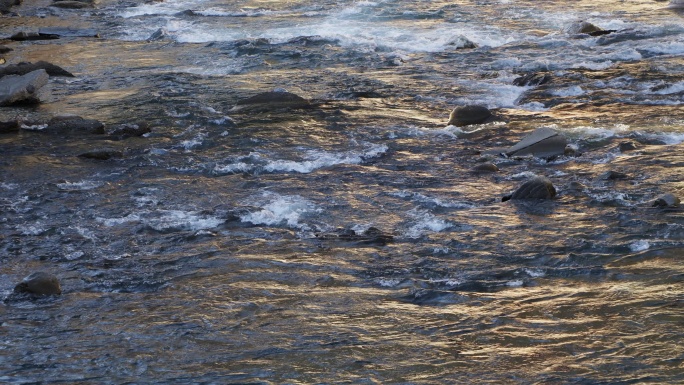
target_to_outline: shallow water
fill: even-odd
[[[576,2],[480,1],[431,2],[379,1],[101,2],[92,10],[59,10],[39,2],[17,8],[23,17],[3,17],[2,35],[49,26],[96,27],[102,37],[11,43],[7,62],[48,60],[76,74],[74,78],[52,78],[41,106],[0,108],[0,121],[17,118],[38,121],[59,113],[71,113],[112,124],[145,121],[153,127],[146,137],[118,140],[102,136],[59,136],[42,132],[39,125],[1,136],[0,231],[0,290],[5,297],[22,278],[35,270],[53,271],[62,281],[63,295],[34,301],[8,301],[0,305],[0,383],[423,383],[580,384],[679,383],[684,381],[683,281],[684,215],[680,208],[657,209],[650,202],[663,192],[684,196],[683,17],[661,1],[578,1]],[[551,160],[506,158],[485,152],[515,144],[527,131],[550,126],[567,135],[577,154]],[[312,100],[312,109],[256,111],[232,109],[239,100],[280,87]],[[446,124],[451,107],[467,103],[484,104],[505,120],[473,128],[472,134]],[[554,201],[517,203],[500,199],[534,174],[549,177],[560,193]],[[576,36],[565,31],[575,20],[585,20],[618,32],[600,37]],[[363,231],[373,227],[393,237],[392,241],[370,242],[327,235]],[[83,151],[106,146],[122,150],[124,157],[101,162],[77,157]],[[554,81],[536,88],[512,85],[520,74],[549,71]],[[468,171],[487,158],[502,170],[494,174],[473,174]],[[146,41],[160,27],[169,31],[166,40]],[[620,152],[617,145],[628,140],[637,145],[634,151]],[[623,172],[627,179],[603,180],[607,171]],[[462,48],[467,39],[478,48]]]

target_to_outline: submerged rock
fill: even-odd
[[[512,194],[503,198],[502,201],[513,200],[543,199],[553,199],[556,195],[556,190],[551,181],[547,178],[537,176],[525,182]]]
[[[3,45],[0,45],[0,54],[2,54],[7,53],[12,51],[13,49]]]
[[[500,170],[499,169],[495,164],[488,162],[477,165],[470,170],[473,173],[490,173],[497,172]]]
[[[341,229],[336,232],[330,233],[318,233],[314,235],[319,239],[324,240],[341,241],[350,242],[358,244],[369,244],[384,245],[392,241],[395,238],[390,234],[386,233],[374,227],[371,227],[362,232],[358,232],[352,229]]]
[[[49,76],[45,70],[41,69],[22,75],[11,75],[0,78],[0,106],[6,106],[19,103],[39,103],[38,91],[48,83]]]
[[[123,152],[113,148],[107,147],[105,148],[101,148],[92,150],[78,155],[78,157],[90,159],[103,160],[108,160],[112,158],[120,158],[123,156]]]
[[[493,120],[493,116],[490,110],[483,106],[471,105],[466,106],[461,106],[454,108],[451,113],[448,123],[450,125],[461,127],[469,125],[486,123]]]
[[[81,1],[76,1],[66,0],[64,1],[57,1],[51,4],[50,6],[59,8],[68,9],[77,9],[92,8],[94,4]]]
[[[537,86],[545,84],[551,81],[552,77],[549,73],[531,73],[519,77],[513,80],[514,85],[523,87],[530,86]]]
[[[670,193],[662,195],[653,201],[652,207],[657,207],[665,208],[669,207],[679,207],[680,203],[681,203],[679,198]]]
[[[60,67],[51,63],[43,61],[40,61],[35,63],[26,62],[22,62],[15,65],[9,65],[0,69],[0,77],[8,75],[24,75],[31,72],[42,69],[46,71],[49,76],[57,76],[74,77],[74,75]]]
[[[126,123],[113,125],[107,128],[107,134],[111,136],[120,138],[137,137],[142,136],[146,134],[151,132],[150,126],[144,122],[139,123]]]
[[[567,139],[565,136],[548,127],[541,127],[525,137],[517,144],[507,149],[506,156],[524,156],[531,155],[540,158],[552,158],[556,156],[564,155],[568,144]]]
[[[30,294],[38,296],[55,295],[60,295],[62,291],[58,278],[54,274],[43,272],[35,272],[24,278],[21,283],[15,286],[14,293],[21,293]]]
[[[67,27],[46,27],[38,29],[38,33],[42,35],[48,35],[64,37],[99,37],[99,33],[94,29],[78,29]]]
[[[630,141],[626,141],[628,142],[621,142],[618,147],[619,151],[623,153],[626,152],[634,150],[637,148],[635,143]]]
[[[56,35],[42,34],[34,32],[18,32],[10,37],[10,40],[19,41],[47,40],[59,39],[59,36]]]
[[[234,108],[235,110],[250,109],[265,109],[298,108],[304,108],[312,106],[309,101],[295,94],[282,90],[276,90],[274,91],[261,93],[244,100],[239,101]]]
[[[104,125],[99,121],[92,119],[87,119],[74,115],[59,115],[54,117],[49,121],[47,127],[42,131],[53,133],[58,133],[62,134],[67,133],[105,134]]]
[[[170,37],[170,33],[169,35],[167,28],[161,27],[151,35],[150,36],[147,40],[148,41],[156,41],[165,39]]]
[[[613,171],[612,170],[604,173],[599,176],[600,181],[601,180],[618,180],[627,179],[630,177],[626,174],[621,172]]]

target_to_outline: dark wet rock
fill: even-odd
[[[51,63],[43,61],[41,61],[34,63],[26,62],[22,62],[15,65],[9,65],[0,69],[0,77],[8,75],[23,75],[41,69],[46,71],[48,75],[55,76],[74,77],[74,75],[60,67]]]
[[[448,124],[459,127],[476,124],[480,124],[489,122],[493,120],[493,116],[490,110],[483,106],[469,105],[467,106],[461,106],[457,107],[451,112]]]
[[[523,87],[528,86],[537,86],[545,84],[552,80],[552,76],[547,73],[531,73],[519,77],[513,80],[514,85]]]
[[[3,45],[0,45],[0,54],[2,54],[7,53],[12,51],[13,49]]]
[[[339,229],[338,231],[331,233],[319,233],[315,234],[318,239],[329,241],[336,241],[351,242],[357,244],[365,244],[384,245],[394,240],[394,237],[390,234],[386,233],[374,227],[371,227],[362,232],[358,232],[352,229]]]
[[[662,195],[653,201],[652,207],[661,207],[665,208],[670,207],[679,207],[680,203],[681,203],[679,198],[670,193]]]
[[[23,75],[11,75],[0,78],[0,106],[6,106],[19,103],[39,103],[38,91],[48,83],[49,76],[45,70],[40,69]]]
[[[503,201],[512,200],[544,199],[553,199],[556,195],[556,190],[551,181],[547,178],[537,176],[525,182],[512,194],[503,198]]]
[[[320,46],[328,44],[335,44],[339,43],[339,40],[335,40],[322,37],[318,35],[314,35],[312,36],[301,36],[293,38],[287,41],[286,44],[293,44],[307,46]]]
[[[92,150],[78,155],[79,157],[83,158],[101,160],[108,160],[114,158],[120,158],[123,156],[123,152],[120,150],[108,147],[102,148]]]
[[[12,120],[14,121],[0,122],[0,134],[4,134],[9,133],[18,132],[20,128],[21,124],[21,122],[17,120]]]
[[[59,36],[56,35],[42,34],[35,32],[18,32],[10,37],[10,40],[19,41],[25,41],[46,40],[50,40],[59,39]]]
[[[567,191],[574,194],[579,193],[585,191],[587,187],[583,183],[575,181],[573,181],[569,183],[567,187]]]
[[[490,173],[497,172],[500,170],[499,169],[495,164],[488,162],[477,165],[470,170],[470,171],[474,173]]]
[[[573,34],[586,34],[592,36],[599,36],[609,34],[617,31],[614,30],[605,30],[591,23],[584,21],[579,21],[567,28],[566,32]]]
[[[599,176],[600,181],[601,180],[619,180],[628,179],[629,177],[628,175],[624,173],[611,170],[604,173]]]
[[[282,90],[261,93],[247,99],[239,101],[236,105],[235,110],[250,109],[262,109],[266,110],[288,108],[301,108],[310,107],[311,105],[309,101],[295,94]]]
[[[633,142],[629,141],[627,142],[621,142],[618,147],[619,151],[623,153],[626,152],[636,150],[636,144]]]
[[[473,49],[478,48],[478,45],[467,38],[466,37],[461,35],[446,44],[447,47],[453,47],[457,49]]]
[[[519,143],[506,150],[506,155],[511,156],[526,156],[531,155],[540,158],[552,158],[556,156],[564,155],[568,142],[565,136],[548,127],[543,127],[536,130],[522,139]]]
[[[105,134],[104,125],[100,122],[93,119],[85,119],[81,117],[73,115],[60,115],[52,118],[48,123],[47,127],[43,130],[44,132],[65,134],[66,133],[102,134]]]
[[[147,40],[148,41],[156,41],[166,39],[170,37],[170,36],[167,29],[162,27],[163,28],[160,28],[151,35],[150,36]]]
[[[38,29],[38,33],[41,35],[48,35],[64,37],[99,37],[99,33],[94,29],[78,29],[67,27],[46,27]]]
[[[11,7],[16,6],[20,5],[22,1],[20,0],[0,0],[0,14],[7,14],[11,12]]]
[[[189,16],[203,16],[202,14],[197,12],[193,10],[189,10],[189,9],[174,14],[174,16],[178,17]]]
[[[50,6],[59,8],[68,9],[77,9],[92,8],[94,4],[81,1],[74,1],[66,0],[64,1],[59,1],[53,2]]]
[[[55,295],[60,295],[62,291],[58,278],[54,274],[43,272],[35,272],[23,279],[22,282],[15,286],[14,293],[21,293],[30,294],[38,296]]]
[[[107,127],[106,133],[111,136],[121,138],[121,139],[131,137],[139,137],[151,132],[151,128],[148,124],[144,122],[138,123],[128,123],[118,124]]]

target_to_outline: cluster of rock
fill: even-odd
[[[550,160],[560,156],[569,156],[574,155],[575,151],[570,145],[566,136],[549,127],[542,127],[523,137],[519,142],[499,152],[501,156],[508,158],[519,158],[532,157]],[[544,200],[556,198],[557,193],[556,188],[547,177],[535,176],[526,181],[512,193],[504,196],[501,201],[516,200]],[[468,105],[454,108],[451,113],[448,124],[459,127],[488,123],[500,119],[484,106]],[[680,200],[672,194],[664,194],[652,202],[652,207],[676,207],[680,206]],[[497,173],[499,169],[496,164],[489,162],[484,162],[471,169],[472,174]],[[616,171],[607,171],[599,176],[598,179],[608,181],[627,179],[629,175]],[[637,147],[631,142],[621,142],[617,148],[622,152],[633,151]]]

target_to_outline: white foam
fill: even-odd
[[[630,250],[633,252],[638,252],[648,250],[650,247],[650,243],[646,240],[640,240],[634,242],[629,245]]]
[[[314,204],[301,196],[280,195],[266,191],[257,201],[257,205],[261,207],[261,210],[248,213],[240,217],[241,221],[259,225],[276,226],[284,224],[289,227],[304,230],[310,230],[308,225],[300,223],[300,219],[307,214],[314,213],[323,211]]]
[[[565,97],[574,96],[578,96],[582,95],[586,93],[580,86],[573,86],[571,87],[556,89],[551,91],[551,94],[555,96]]]
[[[303,156],[304,160],[299,161],[278,159],[276,160],[267,160],[262,154],[256,153],[252,153],[248,156],[237,159],[235,162],[225,165],[220,164],[215,166],[212,171],[215,174],[223,174],[239,172],[265,171],[270,173],[279,172],[310,173],[322,168],[343,164],[360,164],[370,159],[376,158],[387,152],[389,146],[382,144],[374,144],[366,143],[363,150],[359,151],[351,151],[335,153],[317,150],[305,150]]]
[[[437,197],[432,197],[426,196],[420,193],[403,190],[396,192],[390,193],[389,195],[401,198],[408,198],[415,202],[421,203],[425,203],[442,207],[449,208],[457,208],[461,209],[468,208],[472,208],[475,206],[473,204],[466,202],[445,200],[441,198]]]
[[[378,278],[377,280],[376,278],[376,283],[383,287],[395,287],[399,285],[403,280],[402,279],[394,278]]]
[[[185,230],[196,231],[214,228],[225,222],[223,219],[202,214],[190,211],[190,212],[178,210],[160,210],[156,211],[142,211],[118,218],[103,218],[99,217],[95,219],[106,226],[111,227],[132,222],[140,222],[158,231]]]
[[[535,269],[525,268],[522,270],[529,276],[533,278],[536,278],[543,277],[547,274],[542,270],[540,269]]]
[[[59,189],[67,191],[78,191],[91,190],[100,187],[104,183],[95,181],[84,180],[79,182],[67,182],[59,183],[56,185]]]
[[[513,280],[508,282],[505,284],[509,287],[521,287],[524,285],[524,281],[522,280]]]
[[[628,133],[630,130],[630,126],[625,124],[617,124],[611,127],[581,126],[566,128],[562,130],[567,135],[580,138],[584,140],[594,141],[598,141]]]
[[[426,211],[415,209],[408,213],[416,222],[406,231],[405,236],[409,238],[417,238],[430,233],[440,232],[449,228],[454,227],[450,223],[442,219],[438,218],[432,214]]]
[[[30,236],[35,236],[40,235],[46,232],[47,228],[40,222],[36,222],[36,223],[17,226],[17,230],[23,235]]]
[[[684,92],[684,81],[679,81],[667,87],[654,92],[654,94],[667,95],[671,94]]]

